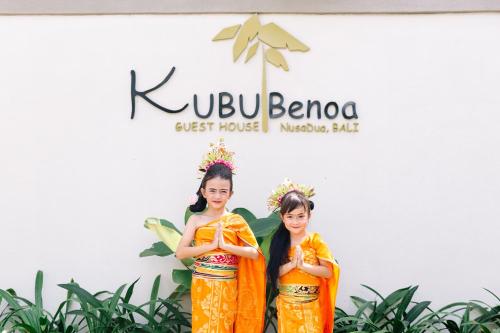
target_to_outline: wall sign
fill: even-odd
[[[261,26],[258,15],[253,15],[241,25],[236,25],[224,28],[214,37],[212,41],[234,40],[232,51],[235,63],[246,50],[245,64],[254,58],[260,49],[262,54],[262,85],[261,92],[251,96],[224,91],[220,92],[200,95],[193,93],[193,98],[182,105],[170,106],[160,105],[149,98],[148,94],[169,83],[175,72],[175,67],[171,68],[165,79],[155,86],[146,90],[138,90],[136,85],[137,75],[135,71],[131,69],[131,101],[132,105],[131,120],[135,117],[137,96],[142,98],[154,107],[167,113],[178,113],[188,110],[197,120],[186,122],[175,122],[175,132],[203,132],[210,131],[233,132],[269,132],[269,120],[276,120],[280,122],[280,132],[293,133],[301,132],[320,133],[359,133],[359,124],[356,103],[352,101],[342,102],[333,100],[323,101],[314,99],[300,100],[295,100],[276,91],[267,92],[266,71],[266,64],[269,63],[286,71],[290,69],[281,50],[307,52],[310,48],[273,22]],[[245,121],[230,121],[233,116],[241,116]],[[199,104],[208,105],[208,108],[202,109]],[[218,117],[218,121],[212,120]],[[246,109],[245,105],[251,106]]]

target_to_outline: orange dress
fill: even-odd
[[[278,333],[331,333],[333,330],[333,326],[336,296],[340,270],[338,265],[335,261],[327,245],[317,233],[312,233],[303,240],[300,245],[304,255],[304,262],[313,265],[319,265],[319,258],[331,264],[332,268],[332,277],[328,279],[317,277],[296,268],[279,278],[279,294],[276,301],[278,312]],[[290,260],[294,256],[295,248],[290,248],[289,254]]]
[[[261,333],[263,328],[265,305],[265,261],[254,235],[246,222],[240,215],[230,213],[210,222],[196,230],[194,241],[196,246],[212,242],[215,232],[217,223],[222,223],[225,243],[241,246],[247,245],[253,247],[259,251],[259,258],[255,260],[237,256],[226,251],[219,249],[205,253],[195,259],[191,289],[192,311],[192,333]]]

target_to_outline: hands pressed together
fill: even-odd
[[[218,223],[216,227],[216,231],[215,232],[214,237],[211,243],[212,250],[214,250],[218,248],[223,249],[225,249],[226,246],[223,234],[223,228],[221,223]]]
[[[300,245],[297,245],[295,248],[295,252],[291,262],[292,267],[295,268],[303,269],[307,264],[304,263],[304,254]]]

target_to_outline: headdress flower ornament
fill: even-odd
[[[204,157],[202,161],[199,166],[199,171],[202,173],[206,173],[210,167],[216,164],[222,164],[228,167],[232,172],[234,174],[235,169],[233,156],[234,152],[229,151],[225,146],[223,138],[220,138],[216,144],[210,142],[210,147],[208,153]]]
[[[277,187],[272,193],[268,199],[267,203],[269,210],[275,210],[280,207],[283,197],[288,193],[292,191],[297,191],[303,193],[306,198],[310,198],[315,195],[314,189],[313,187],[309,187],[305,185],[300,184],[292,183],[290,179],[285,178],[284,182]]]

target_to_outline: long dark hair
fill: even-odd
[[[277,282],[279,275],[279,270],[280,266],[289,262],[288,254],[290,247],[290,233],[286,228],[284,223],[282,222],[273,236],[271,242],[269,251],[270,257],[267,268],[267,274],[273,288],[277,289]],[[290,191],[282,198],[280,210],[280,214],[283,215],[292,211],[300,207],[304,207],[308,215],[314,207],[314,203],[305,197],[303,193],[298,191]]]
[[[218,163],[211,166],[206,172],[202,180],[199,188],[196,194],[198,197],[197,202],[189,206],[190,212],[202,212],[206,208],[207,202],[203,196],[201,190],[202,188],[205,189],[207,181],[217,177],[230,181],[230,192],[232,192],[233,188],[232,171],[229,167],[221,163]]]

